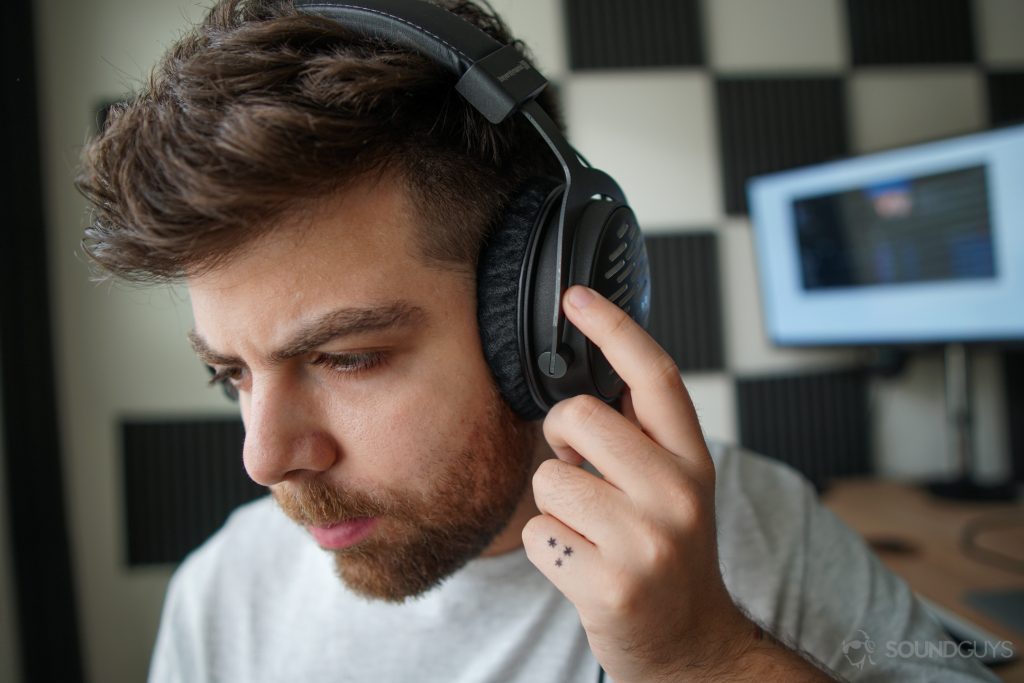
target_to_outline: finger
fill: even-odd
[[[706,465],[709,458],[694,407],[674,361],[641,326],[634,321],[620,308],[590,288],[577,285],[569,288],[563,301],[563,308],[570,322],[598,347],[631,391],[632,406],[643,431],[668,450],[684,458]]]
[[[542,424],[544,437],[553,449],[570,448],[587,460],[602,474],[607,482],[637,501],[656,501],[659,489],[668,481],[679,479],[682,460],[671,455],[619,412],[596,397],[588,395],[580,395],[559,402],[549,412]]]
[[[557,446],[548,442],[558,459],[567,463],[573,466],[578,466],[583,464],[586,460],[575,449],[568,445],[560,443]]]
[[[624,548],[635,533],[629,526],[629,520],[634,508],[625,493],[608,482],[582,469],[552,459],[541,463],[534,475],[532,482],[535,503],[540,512],[552,516],[600,548]]]
[[[540,515],[530,519],[523,528],[522,536],[524,548],[529,559],[571,602],[580,606],[593,585],[599,585],[597,579],[600,572],[600,553],[592,543],[554,517],[547,515]]]

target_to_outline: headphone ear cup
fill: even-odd
[[[525,420],[539,420],[546,414],[533,398],[525,379],[520,353],[519,295],[521,274],[534,231],[543,229],[546,200],[560,183],[550,178],[535,178],[526,182],[508,203],[497,224],[482,246],[477,267],[477,315],[483,351],[502,396],[516,413]]]
[[[598,347],[567,321],[558,347],[563,362],[555,364],[550,375],[543,364],[551,345],[550,336],[552,311],[559,300],[557,284],[558,241],[557,236],[557,211],[549,211],[549,221],[531,258],[532,277],[525,290],[531,304],[524,309],[526,352],[538,361],[527,367],[527,385],[542,411],[571,396],[589,394],[611,404],[619,399],[625,388],[624,383]],[[590,287],[628,314],[639,325],[646,328],[649,309],[649,269],[644,241],[635,216],[629,206],[607,199],[592,199],[583,209],[572,229],[569,284],[580,284]]]

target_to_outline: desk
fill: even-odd
[[[1024,589],[1024,575],[980,562],[962,553],[959,546],[961,532],[969,521],[983,516],[996,515],[1003,517],[1019,514],[1024,518],[1024,503],[980,503],[940,500],[910,485],[871,479],[847,479],[835,481],[822,497],[823,503],[852,528],[866,538],[899,538],[913,545],[917,552],[877,552],[884,564],[907,581],[914,591],[1000,637],[1012,641],[1019,658],[1013,662],[992,669],[1006,681],[1024,683],[1024,633],[1017,632],[977,611],[963,601],[964,593],[969,590]],[[1021,558],[1024,553],[1024,526],[984,534],[984,545]]]

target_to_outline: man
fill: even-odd
[[[195,316],[192,347],[239,399],[246,432],[243,458],[249,475],[273,494],[241,509],[178,569],[169,590],[150,674],[153,681],[593,681],[604,675],[618,683],[705,680],[829,680],[829,672],[868,679],[987,679],[975,663],[901,660],[875,652],[871,662],[850,658],[844,641],[937,640],[943,636],[903,584],[883,569],[851,532],[818,506],[807,483],[781,465],[722,446],[709,452],[678,370],[666,353],[619,308],[587,288],[572,287],[562,301],[569,322],[596,344],[628,386],[619,411],[589,395],[562,400],[541,420],[524,419],[498,389],[481,342],[480,322],[498,302],[478,300],[478,257],[505,223],[520,223],[546,196],[542,178],[561,175],[543,140],[518,116],[493,126],[453,92],[453,78],[435,63],[385,41],[360,36],[327,19],[299,13],[285,0],[221,1],[202,25],[170,50],[144,93],[111,113],[107,127],[86,149],[79,186],[96,208],[84,249],[107,272],[137,281],[186,280]],[[511,40],[501,23],[466,1],[446,5],[505,44]]]

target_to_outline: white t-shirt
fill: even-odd
[[[401,605],[370,601],[350,593],[335,573],[333,559],[267,497],[237,509],[220,530],[181,564],[169,586],[150,670],[150,683],[222,681],[229,682],[292,682],[595,683],[600,673],[573,605],[532,565],[522,548],[499,556],[474,559],[438,587]],[[918,653],[945,636],[901,580],[885,568],[858,537],[818,502],[814,491],[798,473],[775,461],[721,444],[710,444],[717,471],[716,501],[720,559],[725,582],[735,601],[775,635],[799,648],[845,679],[863,681],[998,681],[978,662],[959,658],[912,659],[893,655],[910,649],[887,647],[887,643],[914,641]]]

